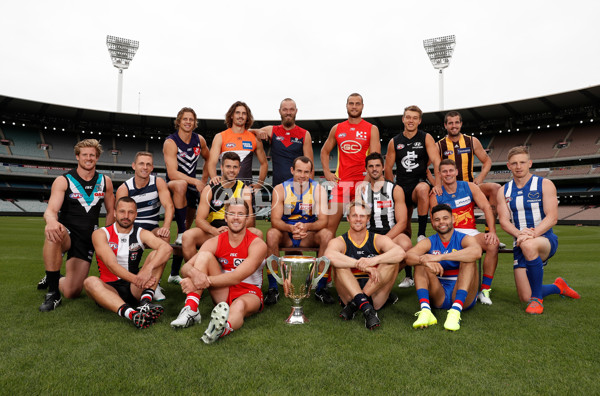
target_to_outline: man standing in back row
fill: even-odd
[[[370,153],[381,151],[379,132],[378,128],[361,118],[364,105],[362,95],[353,92],[347,99],[347,106],[348,120],[333,126],[323,146],[321,153],[321,160],[326,181],[336,183],[332,191],[331,202],[331,211],[327,227],[335,237],[338,226],[344,213],[344,206],[355,199],[355,188],[357,183],[365,180],[365,158]],[[338,151],[338,160],[337,169],[335,175],[330,171],[329,162],[330,153],[337,145]]]

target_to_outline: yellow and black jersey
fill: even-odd
[[[472,137],[461,134],[460,139],[455,143],[447,136],[439,140],[437,143],[440,154],[442,160],[447,158],[455,161],[458,171],[457,180],[464,181],[473,182],[473,139]]]

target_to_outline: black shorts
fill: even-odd
[[[139,305],[139,300],[132,295],[131,290],[131,284],[123,279],[119,279],[119,280],[111,282],[107,282],[107,284],[115,289],[123,301],[127,304],[134,307]]]
[[[187,207],[190,208],[196,209],[198,207],[199,199],[199,192],[194,189],[187,188],[186,193]]]
[[[67,260],[74,257],[91,263],[94,253],[94,249],[91,236],[93,231],[91,232],[87,232],[79,230],[77,228],[67,225],[65,225],[70,236],[71,242],[70,248],[67,252]]]
[[[412,200],[412,194],[414,190],[419,183],[424,182],[428,184],[427,180],[419,179],[421,180],[419,180],[415,182],[404,184],[397,184],[403,189],[405,197],[405,202],[408,208],[409,207],[414,207],[414,204]]]

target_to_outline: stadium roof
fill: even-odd
[[[583,89],[546,96],[503,103],[460,109],[456,109],[462,114],[465,130],[492,131],[504,125],[508,128],[553,119],[560,119],[576,121],[582,116],[595,117],[600,110],[600,85]],[[160,134],[166,135],[172,132],[174,117],[167,117],[121,113],[79,108],[39,102],[0,95],[0,118],[14,121],[31,122],[65,128],[67,131],[78,132],[82,129],[98,129],[104,132],[117,132],[124,129],[135,129],[142,135]],[[298,124],[312,132],[314,136],[325,136],[333,125],[344,119],[323,119],[319,120],[298,120]],[[366,117],[370,122],[375,123],[382,130],[395,131],[402,130],[401,114],[392,116]],[[441,130],[444,114],[451,109],[443,111],[424,113],[422,127],[428,131]],[[199,119],[199,131],[213,133],[223,130],[225,126],[222,119]],[[254,127],[281,123],[280,120],[256,120]]]

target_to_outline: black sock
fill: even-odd
[[[144,289],[141,295],[140,302],[142,303],[151,302],[154,296],[154,290],[149,288],[145,289]]]
[[[364,312],[365,311],[370,308],[372,309],[373,307],[369,301],[367,296],[363,293],[360,293],[355,296],[354,295],[353,301],[360,310]]]
[[[183,256],[175,255],[174,253],[172,260],[171,272],[170,276],[175,276],[179,275],[179,273],[183,260]]]
[[[48,286],[48,292],[50,293],[59,291],[59,290],[60,269],[59,271],[46,271],[46,275]]]
[[[412,272],[413,274],[412,267],[413,266],[408,266],[408,264],[405,268],[406,277],[412,278]]]
[[[426,214],[424,215],[418,215],[418,234],[416,235],[425,235],[427,225],[428,215]]]

